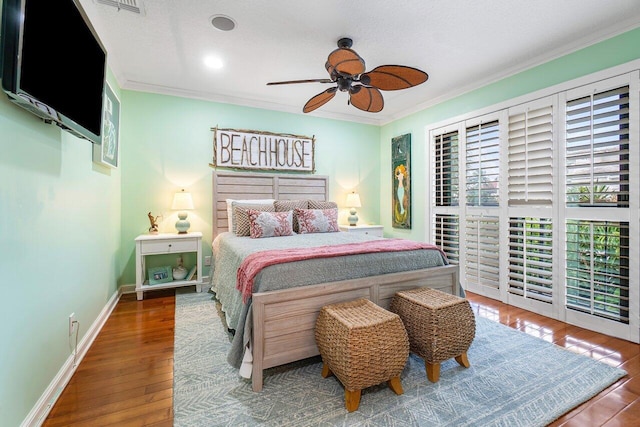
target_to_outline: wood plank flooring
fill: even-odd
[[[134,294],[123,295],[102,330],[48,416],[43,426],[173,426],[172,402],[175,298],[173,289],[146,293],[144,301],[137,301]],[[637,425],[640,418],[640,345],[593,332],[551,319],[468,292],[468,298],[478,316],[486,317],[535,336],[626,370],[629,374],[601,393],[558,419],[552,426],[604,426],[608,427]]]

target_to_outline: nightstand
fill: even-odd
[[[352,232],[366,234],[379,237],[383,237],[383,225],[358,225],[354,226],[344,225],[339,225],[339,230],[346,232]]]
[[[142,300],[144,291],[177,287],[195,285],[197,293],[202,291],[202,232],[191,232],[184,234],[174,234],[166,233],[154,235],[146,234],[140,235],[135,239],[136,249],[136,291],[138,300]],[[196,271],[193,280],[172,280],[166,283],[150,284],[146,277],[147,272],[145,265],[147,256],[173,254],[177,255],[190,252],[197,253],[196,262]]]

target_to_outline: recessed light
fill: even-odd
[[[211,17],[210,19],[213,27],[221,31],[231,31],[236,27],[236,23],[234,19],[230,17],[223,15],[218,14]]]
[[[218,70],[219,69],[223,68],[224,64],[221,58],[220,58],[216,56],[208,56],[204,58],[204,62],[207,67]]]

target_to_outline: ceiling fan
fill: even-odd
[[[384,106],[384,101],[380,90],[390,91],[409,88],[424,83],[428,78],[427,73],[412,67],[397,65],[387,65],[379,66],[368,72],[365,72],[365,62],[351,47],[353,41],[349,38],[342,38],[337,41],[338,49],[330,52],[325,67],[331,78],[284,81],[267,83],[267,85],[275,85],[305,83],[335,83],[336,85],[311,98],[303,108],[303,113],[308,113],[320,107],[333,98],[338,90],[349,93],[348,103],[361,110],[369,112],[380,112]]]

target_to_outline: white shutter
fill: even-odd
[[[629,222],[605,222],[568,219],[566,225],[566,307],[575,310],[629,324]]]
[[[567,206],[608,206],[629,207],[629,86],[619,88],[567,101],[566,112],[566,200]]]
[[[465,263],[465,282],[468,286],[472,287],[476,286],[480,287],[485,286],[492,288],[499,289],[499,218],[496,216],[470,216],[466,218],[465,248],[466,252]]]
[[[458,132],[456,131],[440,135],[434,137],[435,161],[435,206],[459,206],[459,143]]]
[[[545,107],[527,111],[509,115],[508,160],[508,197],[510,206],[523,205],[552,205],[553,171],[553,155],[552,151],[553,139],[553,107],[550,105]]]
[[[466,202],[467,206],[499,206],[499,182],[500,144],[499,121],[493,121],[466,128]]]
[[[459,264],[459,215],[441,214],[436,214],[434,218],[434,244],[442,249],[451,264]]]
[[[548,218],[511,217],[509,221],[509,270],[508,291],[514,294],[552,304],[553,274],[552,270],[553,256],[552,220]]]

